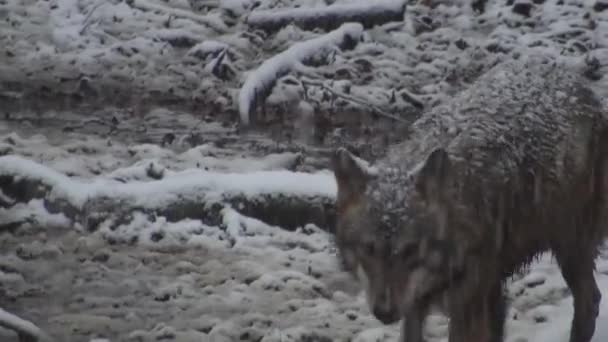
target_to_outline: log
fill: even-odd
[[[307,224],[312,224],[331,231],[335,223],[334,198],[319,196],[300,196],[285,194],[260,194],[256,196],[246,196],[242,194],[226,194],[217,199],[212,196],[188,197],[178,197],[166,206],[148,207],[133,205],[127,200],[109,197],[95,198],[88,202],[84,208],[80,223],[89,231],[96,231],[103,222],[111,222],[115,226],[131,223],[134,213],[142,213],[149,217],[161,216],[166,218],[168,222],[176,222],[187,219],[199,220],[209,226],[220,226],[223,221],[223,209],[229,206],[245,216],[257,219],[267,224],[275,226],[292,231]]]
[[[162,216],[172,223],[186,219],[199,220],[210,226],[220,225],[223,220],[223,208],[230,207],[242,214],[282,228],[292,230],[310,223],[331,230],[335,221],[335,212],[334,208],[336,185],[332,174],[328,172],[310,173],[283,171],[264,171],[245,173],[219,173],[203,171],[198,169],[179,172],[159,180],[122,182],[102,177],[88,182],[76,180],[29,160],[13,156],[0,157],[0,190],[7,199],[6,203],[27,203],[34,199],[41,199],[50,214],[63,213],[70,221],[94,232],[103,222],[114,227],[129,223],[135,213],[142,213],[148,216]]]
[[[247,24],[253,28],[261,29],[267,32],[271,32],[276,31],[290,24],[293,24],[305,30],[311,30],[318,28],[328,31],[338,28],[341,24],[352,22],[360,23],[365,28],[369,28],[390,22],[403,21],[406,5],[406,0],[382,0],[376,1],[363,2],[352,4],[336,4],[325,7],[313,8],[298,8],[278,9],[260,10],[252,12],[247,19]]]
[[[363,32],[363,25],[356,23],[345,23],[337,29],[319,37],[306,41],[297,43],[293,45],[286,50],[265,61],[259,68],[249,73],[239,93],[239,108],[241,123],[245,125],[249,124],[257,106],[262,104],[270,93],[276,83],[277,79],[283,76],[289,72],[297,65],[310,63],[312,57],[326,59],[329,54],[337,48],[344,49],[352,49],[358,42]]]

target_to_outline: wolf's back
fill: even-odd
[[[412,185],[409,178],[435,149],[444,148],[459,167],[454,168],[462,182],[463,193],[460,200],[473,202],[484,211],[491,211],[487,204],[497,202],[506,190],[531,202],[523,201],[520,206],[537,204],[539,210],[553,210],[563,206],[563,201],[578,201],[569,197],[583,187],[579,184],[599,171],[608,175],[608,166],[599,168],[599,159],[608,152],[606,134],[608,122],[600,101],[586,85],[582,73],[560,64],[540,62],[538,58],[528,58],[524,60],[513,60],[499,64],[483,75],[468,89],[457,95],[450,101],[426,113],[413,124],[407,140],[392,147],[379,165],[383,173],[380,181],[370,192],[375,201],[396,214],[403,210],[408,200],[405,188]],[[580,198],[581,201],[601,200],[597,198]],[[567,208],[578,216],[577,208]],[[514,208],[520,215],[525,209]],[[589,193],[582,193],[581,196],[596,196]]]
[[[529,57],[521,60],[512,60],[499,64],[483,75],[466,90],[456,95],[452,100],[429,111],[413,124],[406,142],[393,146],[384,161],[386,165],[411,169],[424,160],[425,156],[437,147],[447,147],[457,154],[467,146],[481,146],[487,144],[494,146],[497,152],[513,153],[502,157],[519,158],[524,154],[541,158],[545,158],[557,151],[556,147],[564,144],[563,140],[571,134],[570,130],[574,122],[594,121],[598,126],[605,125],[606,119],[602,114],[602,106],[600,100],[585,86],[582,74],[577,71],[558,63],[543,63],[540,58]],[[501,144],[512,144],[513,148],[499,148]],[[471,157],[462,154],[462,158]]]

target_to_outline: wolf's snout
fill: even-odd
[[[372,309],[374,316],[384,324],[391,324],[397,321],[400,317],[399,313],[395,309],[391,302],[390,290],[388,291],[384,291],[377,297]]]
[[[400,317],[399,317],[398,313],[394,310],[389,309],[385,307],[377,306],[376,305],[373,309],[373,315],[380,321],[384,324],[391,324],[399,320]]]

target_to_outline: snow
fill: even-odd
[[[366,161],[358,157],[354,156],[352,156],[356,163],[357,163],[358,167],[365,171],[365,173],[371,176],[373,176],[377,175],[379,171],[376,167],[372,166]]]
[[[157,2],[110,2],[83,0],[51,3],[44,1],[9,1],[1,8],[12,14],[8,20],[0,23],[0,29],[7,34],[0,37],[3,55],[1,79],[20,88],[34,83],[62,94],[78,92],[80,79],[87,78],[98,96],[112,98],[111,90],[132,82],[132,92],[142,92],[142,98],[177,98],[186,103],[190,101],[212,101],[223,97],[222,108],[237,110],[242,113],[248,109],[239,98],[241,85],[250,84],[250,88],[242,96],[254,90],[247,79],[268,60],[302,40],[318,39],[327,33],[304,31],[291,25],[268,37],[248,28],[244,14],[250,13],[251,18],[266,13],[313,11],[326,3],[318,0],[293,0],[284,2],[239,0],[231,1],[189,1],[207,8],[198,12],[188,11],[185,1]],[[433,106],[443,101],[445,93],[458,90],[462,85],[443,82],[447,75],[454,73],[459,78],[480,66],[487,66],[493,58],[502,59],[507,55],[526,54],[532,51],[546,51],[557,58],[579,60],[587,55],[596,56],[601,61],[608,42],[606,13],[593,10],[594,0],[585,1],[583,6],[567,2],[560,6],[557,1],[548,1],[531,9],[533,21],[514,13],[505,2],[490,0],[485,13],[476,17],[468,4],[454,1],[444,1],[433,10],[416,4],[407,7],[404,23],[392,23],[365,30],[360,46],[351,53],[340,52],[329,65],[315,67],[314,76],[330,75],[339,70],[352,69],[349,79],[357,87],[388,91],[392,89],[404,89],[416,95],[423,89],[430,90],[422,101]],[[196,46],[208,41],[223,47],[232,54],[229,63],[236,75],[232,80],[219,80],[211,74],[209,68],[200,68],[192,58],[194,51],[207,51],[208,46]],[[373,3],[357,0],[339,0],[326,7],[345,10],[363,6],[383,7],[399,6],[403,1],[379,0]],[[391,104],[388,99],[373,95],[368,98],[387,111],[411,114],[411,106],[399,98]],[[333,105],[316,95],[304,101],[311,103],[319,102],[324,111]],[[369,61],[374,73],[360,71],[357,67],[359,61]],[[607,93],[605,79],[597,82],[597,87],[603,95]],[[349,103],[345,110],[368,110],[359,104]],[[364,91],[358,91],[356,96],[369,101]],[[564,32],[584,32],[580,36],[563,35]],[[457,40],[466,43],[465,48],[456,48]],[[59,77],[63,80],[61,86],[53,86]],[[473,50],[479,52],[478,57],[471,58]],[[433,20],[432,24],[425,24],[426,17]],[[2,86],[1,93],[11,89]],[[599,73],[607,71],[604,64]],[[365,48],[374,45],[373,51]]]
[[[519,323],[509,322],[512,329],[516,327],[520,331],[513,334],[511,341],[516,342],[522,333],[527,334],[526,339],[531,342],[565,342],[569,341],[570,326],[573,314],[572,299],[569,295],[563,296],[566,286],[554,263],[548,255],[545,255],[537,266],[531,272],[527,279],[525,278],[513,284],[511,288],[523,285],[526,293],[533,292],[531,296],[521,296],[520,301],[513,304],[521,307],[532,306],[532,310],[525,314],[524,319],[528,321]],[[596,330],[592,342],[605,341],[608,333],[608,325],[604,322],[608,322],[608,299],[605,294],[608,293],[608,277],[605,273],[596,272],[596,279],[603,296],[600,306],[600,313],[596,322]],[[543,284],[530,288],[526,284],[530,276],[538,280],[544,280]],[[532,322],[539,316],[547,321],[539,324],[541,326],[531,330]],[[604,259],[599,259],[598,269],[608,265]],[[541,304],[547,302],[551,304]]]
[[[355,41],[359,40],[363,30],[363,25],[356,23],[345,23],[337,29],[325,35],[307,41],[296,43],[283,52],[274,56],[263,63],[259,68],[248,75],[239,93],[239,110],[242,122],[248,124],[250,119],[249,116],[252,110],[250,107],[259,92],[271,86],[279,76],[288,72],[298,64],[303,62],[316,54],[327,54],[338,47],[336,46],[344,41],[344,37],[349,37]]]
[[[159,208],[178,196],[220,196],[224,194],[242,194],[246,196],[254,196],[262,194],[292,194],[304,196],[315,196],[334,197],[337,190],[333,175],[329,172],[319,172],[314,174],[301,172],[279,171],[260,171],[245,173],[219,173],[193,169],[173,173],[160,180],[146,181],[133,181],[125,183],[104,178],[100,178],[85,182],[73,179],[33,161],[16,156],[5,156],[0,158],[0,175],[14,175],[19,179],[23,178],[41,180],[53,187],[51,195],[64,197],[77,207],[82,207],[89,198],[98,197],[129,198],[136,203],[144,207]],[[116,178],[120,173],[133,175],[133,170],[142,170],[137,165],[128,170],[121,170],[109,175]]]
[[[19,202],[10,208],[11,209],[0,208],[0,225],[5,225],[18,222],[26,222],[30,225],[42,225],[50,229],[58,227],[63,227],[70,226],[70,220],[62,213],[51,214],[45,207],[42,200],[32,200],[25,204]]]
[[[234,193],[252,197],[262,194],[335,197],[335,180],[316,148],[289,145],[289,149],[273,139],[235,134],[235,121],[221,122],[214,116],[233,112],[247,124],[254,94],[279,79],[266,104],[287,114],[287,122],[299,114],[332,113],[337,122],[355,118],[354,112],[369,117],[369,104],[408,119],[420,114],[401,94],[411,96],[430,110],[464,88],[497,61],[540,52],[578,67],[594,56],[600,63],[597,72],[602,78],[589,83],[608,105],[608,10],[593,11],[596,1],[546,1],[533,7],[530,19],[515,13],[505,0],[488,0],[485,14],[474,15],[468,2],[446,0],[431,9],[419,4],[408,5],[403,21],[365,29],[351,22],[332,32],[305,30],[290,24],[274,34],[258,32],[247,23],[273,15],[315,16],[318,8],[345,13],[359,9],[398,9],[404,0],[283,0],[171,0],[167,1],[9,0],[0,2],[0,174],[42,180],[53,189],[44,197],[17,202],[6,188],[0,189],[0,274],[3,299],[0,320],[33,330],[30,320],[61,341],[155,341],[165,339],[180,341],[374,341],[397,340],[399,324],[384,326],[370,314],[359,285],[340,268],[331,235],[322,227],[307,225],[290,231],[241,214],[238,207],[223,206],[218,223],[189,218],[175,221],[154,213],[134,211],[127,221],[103,221],[93,232],[50,204],[60,198],[80,208],[103,196],[146,207],[162,207],[177,197],[202,200]],[[545,254],[526,275],[509,281],[509,310],[506,342],[567,342],[572,314],[572,301],[555,261]],[[603,297],[593,342],[608,341],[608,255],[601,255],[596,274]],[[429,342],[447,341],[447,319],[437,314],[429,318],[426,330]],[[224,51],[223,64],[235,74],[222,80],[211,72]],[[342,51],[336,47],[346,33],[360,42],[353,50]],[[327,98],[325,87],[358,99],[359,103]],[[101,106],[102,110],[67,106],[74,99]],[[310,65],[305,62],[319,53],[328,59],[327,65]],[[16,341],[16,336],[0,328],[0,341]],[[112,107],[126,97],[133,112]],[[160,146],[163,135],[175,134],[175,142]],[[296,133],[305,137],[304,128],[294,119]],[[156,107],[168,99],[178,108]],[[361,167],[377,173],[367,162],[357,159]],[[303,78],[317,82],[303,90]]]

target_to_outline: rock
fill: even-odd
[[[469,45],[463,38],[459,39],[454,42],[455,46],[459,48],[460,50],[464,50],[469,47]]]
[[[608,0],[597,0],[593,7],[593,9],[597,12],[601,12],[608,9]]]
[[[485,11],[485,6],[487,2],[487,0],[474,0],[471,4],[472,10],[479,14],[483,14]]]
[[[92,259],[93,262],[97,262],[104,263],[108,261],[110,256],[109,255],[108,253],[102,250],[95,254]]]
[[[526,17],[530,17],[530,14],[533,7],[533,5],[531,2],[523,1],[518,1],[513,5],[512,10],[515,13]]]
[[[76,239],[73,248],[73,253],[93,253],[105,246],[105,241],[97,237],[93,236],[83,236]]]

